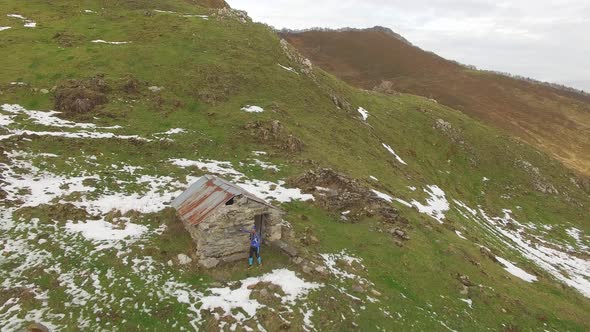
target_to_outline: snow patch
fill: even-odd
[[[4,26],[0,26],[0,31],[2,31],[7,30],[12,28],[10,27]]]
[[[241,110],[250,113],[260,113],[264,112],[264,109],[262,107],[256,106],[247,105],[247,106],[241,108]]]
[[[410,203],[406,201],[399,198],[394,198],[395,201],[407,207],[412,207],[414,206]]]
[[[19,19],[23,21],[24,23],[24,27],[31,28],[35,28],[36,26],[36,22],[23,16],[19,14],[7,14],[7,17],[10,17]]]
[[[402,160],[400,156],[396,154],[396,152],[388,145],[384,143],[382,143],[383,147],[384,147],[394,156],[397,161],[405,165],[407,165],[407,163],[403,160]]]
[[[173,135],[187,133],[187,130],[182,128],[173,128],[165,132],[159,133],[154,134],[156,135]]]
[[[530,274],[523,270],[507,260],[500,257],[496,257],[496,258],[504,267],[506,271],[515,276],[525,281],[530,283],[538,280],[536,276]]]
[[[93,40],[90,42],[95,43],[100,43],[104,44],[119,45],[128,44],[132,42],[128,41],[107,41],[100,39],[96,39],[98,40]]]
[[[459,201],[455,201],[458,207],[458,211],[466,218],[475,222],[504,243],[506,247],[512,249],[531,261],[551,275],[556,279],[577,290],[583,295],[590,298],[590,261],[576,256],[570,253],[571,248],[561,245],[538,236],[531,239],[525,226],[513,218],[510,210],[503,210],[503,217],[490,217],[483,209],[475,210],[470,208],[465,204]]]
[[[393,197],[392,197],[389,195],[372,189],[372,191],[377,197],[390,203],[393,202]]]
[[[467,240],[467,238],[463,236],[462,232],[461,232],[457,230],[455,230],[456,235],[462,239],[465,240]]]
[[[459,299],[462,301],[468,304],[469,308],[472,308],[473,302],[471,299]]]
[[[240,288],[232,289],[229,287],[208,289],[212,294],[201,298],[201,305],[199,310],[207,310],[213,313],[215,309],[221,309],[224,313],[224,317],[232,317],[239,322],[251,319],[255,316],[257,311],[264,306],[254,299],[250,298],[252,290],[248,288],[259,283],[271,283],[280,287],[285,294],[281,299],[282,304],[290,306],[294,305],[296,301],[305,298],[309,292],[323,287],[323,285],[318,283],[308,282],[296,276],[295,272],[285,269],[278,269],[259,277],[253,277],[242,280]],[[242,309],[243,313],[235,309]]]
[[[246,175],[234,169],[230,161],[200,160],[195,161],[184,159],[170,159],[169,161],[173,164],[180,167],[186,167],[195,166],[208,172],[231,177],[232,181],[247,191],[263,199],[270,200],[275,200],[282,203],[294,201],[298,200],[303,201],[314,200],[313,194],[303,194],[299,188],[284,188],[285,182],[281,180],[275,183],[275,182],[253,179],[248,179]]]
[[[449,203],[446,198],[444,191],[435,185],[430,185],[424,190],[430,197],[426,199],[426,205],[414,200],[410,203],[417,208],[420,213],[426,214],[437,220],[438,222],[442,224],[445,217],[444,212],[450,209]]]
[[[88,240],[99,241],[104,241],[108,242],[124,240],[130,238],[138,238],[148,231],[148,228],[145,226],[128,222],[124,224],[124,228],[121,228],[103,220],[95,220],[97,221],[77,222],[79,223],[68,222],[65,226],[66,230],[79,233]]]
[[[364,122],[365,121],[367,120],[369,116],[369,112],[363,108],[361,107],[360,106],[357,110],[360,114]]]
[[[0,126],[5,127],[13,123],[15,122],[12,120],[12,116],[4,115],[5,114],[0,114]]]
[[[299,73],[294,69],[290,67],[281,65],[282,64],[278,64],[278,66],[290,72],[292,72],[298,75]]]

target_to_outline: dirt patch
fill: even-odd
[[[342,220],[351,221],[357,221],[365,217],[369,217],[376,216],[389,223],[406,222],[404,218],[399,215],[398,211],[385,201],[379,198],[367,187],[358,180],[352,178],[328,168],[318,168],[320,169],[311,170],[295,178],[289,180],[290,184],[300,188],[304,191],[313,194],[316,202],[323,208],[340,214]]]
[[[291,153],[298,153],[304,150],[305,146],[302,140],[289,133],[285,127],[277,120],[271,120],[267,121],[256,121],[248,124],[243,128],[250,132],[250,136],[255,138],[262,143],[270,144],[284,151]]]
[[[57,87],[55,94],[55,109],[68,114],[82,114],[90,112],[94,110],[99,106],[107,103],[108,99],[106,94],[110,91],[110,87],[102,75],[98,75],[91,78],[82,80],[69,80]]]
[[[67,48],[75,46],[79,44],[84,40],[84,36],[74,34],[67,32],[57,32],[53,37],[53,39],[60,47]]]

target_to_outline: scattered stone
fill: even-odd
[[[480,247],[480,252],[483,256],[487,257],[493,261],[494,262],[498,263],[498,260],[497,260],[495,255],[491,252],[491,250],[485,247]]]
[[[445,132],[447,132],[451,130],[452,129],[452,125],[448,122],[440,118],[435,121],[435,128],[436,128]]]
[[[559,194],[558,190],[556,189],[554,185],[549,182],[541,173],[539,168],[534,166],[530,162],[523,160],[516,160],[516,166],[522,169],[532,177],[532,185],[534,189],[542,193],[547,194]]]
[[[247,285],[247,289],[251,290],[255,289],[258,285],[260,283],[254,283],[256,284],[252,284],[248,286]]]
[[[382,294],[376,290],[375,289],[371,289],[371,294],[374,296],[380,297]]]
[[[396,236],[404,240],[410,240],[410,238],[407,234],[406,232],[401,229],[398,228],[393,231],[393,232]]]
[[[181,265],[186,265],[192,262],[192,259],[188,256],[184,254],[178,254],[178,260]]]
[[[468,276],[461,274],[458,273],[457,275],[457,279],[465,286],[467,287],[471,287],[473,284]]]
[[[173,265],[173,261],[172,260],[168,260],[167,263],[168,266],[172,267]]]
[[[323,276],[327,276],[329,273],[327,269],[325,268],[327,267],[321,266],[317,266],[315,269],[315,271],[319,273],[319,274]]]
[[[269,294],[267,289],[264,289],[260,290],[260,296],[263,297],[263,298],[268,296]]]
[[[351,111],[352,109],[351,103],[343,99],[335,94],[332,94],[331,97],[333,103],[340,109],[346,110],[347,111]]]
[[[463,287],[461,291],[460,292],[461,295],[466,296],[467,296],[469,291],[469,287],[465,285],[463,285]]]
[[[48,94],[49,92],[49,90],[44,88],[39,90],[42,94]]]
[[[162,91],[165,88],[161,87],[155,86],[152,86],[148,87],[148,90],[155,93]]]
[[[302,269],[304,273],[309,274],[313,274],[313,270],[310,266],[306,264],[307,265],[303,265]]]
[[[294,256],[293,261],[296,265],[299,265],[304,261],[303,258],[299,257],[295,257]]]
[[[352,290],[358,293],[364,293],[366,292],[364,288],[360,285],[358,284],[356,284],[352,286]]]

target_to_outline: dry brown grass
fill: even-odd
[[[495,74],[470,70],[436,55],[407,44],[381,31],[371,29],[363,31],[313,31],[281,35],[314,63],[349,83],[367,89],[377,88],[381,92],[402,92],[425,96],[463,112],[488,124],[500,128],[549,154],[570,168],[590,176],[590,97],[580,94]],[[384,80],[388,83],[386,91],[382,89]]]

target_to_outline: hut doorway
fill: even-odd
[[[268,222],[271,215],[267,214],[261,214],[255,216],[255,226],[257,231],[260,236],[261,240],[261,243],[264,244],[267,233]]]

